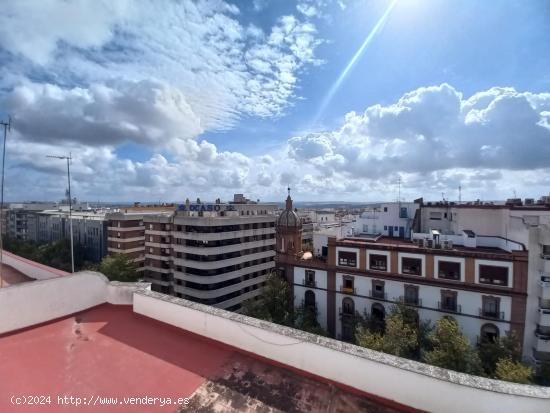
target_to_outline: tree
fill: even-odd
[[[310,332],[310,333],[324,336],[328,335],[326,331],[321,327],[317,319],[318,314],[315,308],[306,307],[302,305],[302,306],[296,309],[294,315],[294,327],[303,331]]]
[[[411,324],[404,312],[396,306],[388,316],[386,320],[385,331],[383,334],[378,331],[372,331],[368,329],[368,325],[363,323],[358,326],[356,333],[356,341],[358,345],[402,357],[412,358],[418,346],[418,332]]]
[[[479,374],[481,370],[481,366],[479,358],[476,352],[470,345],[468,338],[464,336],[458,324],[454,318],[450,317],[444,317],[437,321],[434,331],[429,335],[434,349],[425,353],[424,360],[428,363],[440,367],[462,372],[473,374]]]
[[[135,282],[139,277],[137,270],[137,266],[126,254],[115,254],[104,257],[101,262],[97,267],[97,270],[106,276],[110,281]]]
[[[483,370],[487,376],[493,376],[495,372],[498,361],[502,359],[509,359],[515,362],[521,362],[521,343],[516,333],[512,330],[502,337],[495,341],[485,340],[480,343],[478,347],[478,351]]]
[[[289,326],[294,326],[294,317],[292,292],[289,284],[281,277],[272,272],[268,277],[265,285],[261,293],[256,300],[247,300],[243,306],[243,314],[279,324]]]
[[[495,374],[495,378],[502,380],[518,383],[525,384],[531,383],[533,374],[533,369],[530,367],[525,365],[518,361],[514,361],[510,358],[503,358],[498,361],[496,365]]]

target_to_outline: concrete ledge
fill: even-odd
[[[466,411],[491,413],[503,408],[507,411],[531,413],[550,411],[550,388],[516,384],[464,374],[401,358],[297,330],[155,292],[139,290],[134,293],[134,312],[141,314],[223,343],[246,352],[254,354],[352,388],[417,409],[428,411],[444,411],[461,413]]]

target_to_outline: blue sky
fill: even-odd
[[[462,185],[464,198],[500,199],[513,196],[537,197],[548,192],[550,181],[550,25],[550,5],[544,1],[516,1],[370,0],[231,1],[97,2],[83,0],[70,3],[52,0],[9,3],[0,21],[0,115],[12,114],[15,126],[8,145],[6,193],[11,200],[61,198],[65,189],[56,184],[63,170],[42,154],[73,152],[76,195],[89,200],[181,200],[187,198],[229,198],[233,192],[244,192],[252,198],[279,200],[285,197],[285,187],[290,184],[298,201],[335,200],[366,201],[395,200],[397,179],[401,178],[403,198],[456,198],[458,185]],[[392,6],[390,13],[319,116],[319,110],[329,91],[383,14]]]

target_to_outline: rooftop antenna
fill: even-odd
[[[398,180],[398,202],[400,206],[401,201],[400,190],[401,182],[401,178],[399,175]]]
[[[2,164],[2,171],[0,195],[0,226],[4,227],[5,224],[4,219],[4,180],[5,162],[6,150],[7,132],[11,130],[11,117],[8,116],[8,121],[6,122],[4,121],[0,122],[0,125],[4,127],[4,139],[3,143]],[[4,287],[3,286],[3,228],[0,228],[0,288]]]
[[[461,186],[460,184],[458,188],[459,194],[459,205],[461,202]]]
[[[62,156],[48,155],[45,157],[59,159],[67,161],[67,166],[68,188],[69,214],[70,238],[71,262],[71,272],[74,273],[74,258],[73,237],[73,233],[72,210],[72,203],[71,190],[70,169],[70,165],[72,158],[70,152],[68,156]]]

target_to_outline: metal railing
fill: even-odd
[[[399,302],[404,304],[407,305],[418,306],[422,306],[422,299],[417,297],[416,298],[403,296],[400,296],[398,299]]]
[[[355,294],[356,294],[356,288],[354,287],[346,287],[342,285],[340,287],[340,291],[344,293]]]
[[[369,297],[374,299],[378,299],[387,300],[387,293],[382,291],[382,292],[374,290],[369,290]]]
[[[303,279],[302,281],[302,285],[310,287],[317,287],[317,285],[316,280],[311,280]]]
[[[504,320],[504,312],[500,311],[495,311],[497,312],[484,310],[483,308],[479,308],[479,315],[480,317],[489,318],[500,320]]]
[[[458,313],[462,313],[461,305],[455,303],[455,305],[453,306],[448,306],[443,303],[439,301],[438,302],[438,310],[453,312]]]

